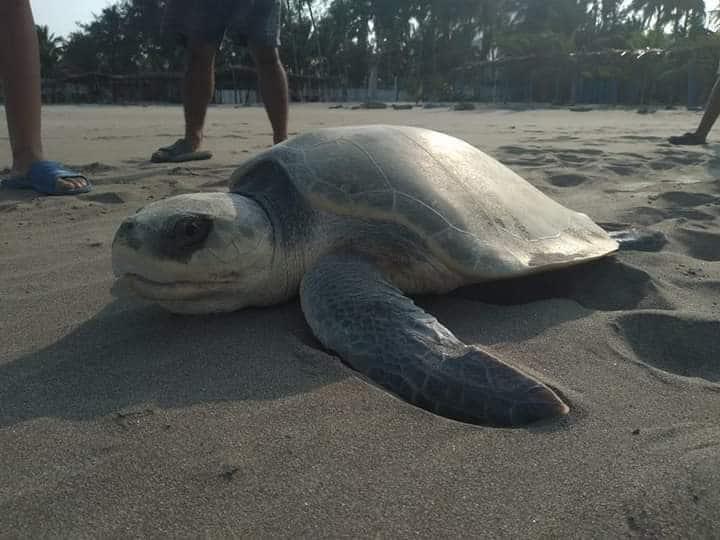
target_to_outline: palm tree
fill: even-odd
[[[62,49],[64,42],[62,38],[50,33],[47,26],[40,26],[36,25],[36,31],[38,39],[39,50],[42,76],[46,78],[51,77],[60,61],[62,53]]]
[[[692,25],[703,25],[705,14],[705,0],[633,0],[627,9],[631,12],[641,13],[644,25],[648,28],[653,27],[657,30],[661,30],[668,25],[672,25],[672,32],[676,37],[680,35],[685,36]]]
[[[707,14],[709,21],[716,31],[720,28],[720,9],[716,9],[714,10],[708,10]]]
[[[547,95],[548,81],[558,87],[574,77],[601,77],[622,81],[637,78],[634,63],[613,61],[601,68],[586,60],[583,67],[567,53],[598,53],[612,49],[655,47],[703,49],[704,56],[715,58],[720,40],[707,38],[705,0],[283,0],[281,57],[290,64],[288,71],[291,75],[321,75],[340,79],[350,87],[364,87],[372,71],[388,87],[397,76],[406,91],[422,88],[428,99],[448,98],[465,84],[452,82],[461,72],[480,80],[502,72],[507,84],[519,88],[537,82],[538,95]],[[119,74],[138,71],[177,69],[182,63],[178,49],[168,40],[160,39],[159,27],[165,0],[119,0],[69,37],[62,53],[63,64],[77,71],[105,71]],[[60,57],[60,40],[40,28],[38,32],[44,73],[51,73]],[[247,53],[238,46],[223,51],[234,62]],[[679,74],[683,71],[677,65],[682,55],[662,60]],[[484,60],[507,59],[502,68],[488,67]],[[710,23],[720,25],[720,10],[709,14]],[[672,74],[668,83],[682,87],[681,75]],[[531,57],[536,59],[524,66],[516,57]]]

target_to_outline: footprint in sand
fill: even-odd
[[[685,314],[653,313],[632,313],[619,317],[615,323],[616,329],[624,336],[626,341],[642,363],[668,373],[685,377],[699,378],[715,384],[720,383],[720,362],[718,362],[718,351],[720,351],[720,320],[705,319]]]
[[[665,209],[650,207],[635,207],[625,211],[621,214],[622,220],[632,223],[643,226],[653,225],[669,219],[676,219],[681,218],[685,220],[702,221],[712,221],[717,218],[709,213],[694,209]]]
[[[712,204],[720,202],[720,198],[704,193],[697,193],[678,191],[669,191],[657,195],[656,200],[667,203],[673,206],[684,207],[694,207],[707,204]]]
[[[509,154],[509,156],[500,160],[506,163],[524,166],[540,166],[559,162],[562,164],[569,164],[573,166],[583,165],[592,162],[593,158],[597,159],[605,153],[601,150],[585,147],[577,149],[549,148],[526,147],[510,146],[503,146],[498,148],[499,152]]]
[[[607,163],[604,168],[620,176],[630,176],[635,174],[639,174],[643,167],[643,165],[638,163],[637,164],[623,163]]]
[[[122,204],[127,201],[118,194],[114,192],[106,192],[104,193],[92,193],[85,195],[80,196],[81,199],[100,203],[105,204]]]
[[[577,186],[584,183],[588,181],[588,178],[582,175],[576,174],[556,174],[548,177],[548,182],[555,186],[562,187],[572,187]]]
[[[720,233],[702,231],[686,228],[678,228],[674,233],[675,238],[683,244],[688,254],[694,258],[706,261],[720,261]]]
[[[498,148],[497,159],[507,165],[513,165],[525,167],[537,167],[555,163],[555,159],[544,151],[530,147],[502,146]]]
[[[99,162],[95,162],[87,164],[73,167],[80,171],[87,174],[98,174],[111,171],[116,169],[116,167]]]
[[[667,211],[651,207],[634,207],[624,212],[621,217],[628,222],[643,226],[647,226],[662,222],[670,217]]]
[[[717,218],[711,214],[699,210],[693,209],[680,209],[670,214],[669,218],[679,217],[683,220],[700,221],[713,221]]]
[[[568,163],[574,165],[582,165],[591,161],[584,155],[577,154],[573,152],[566,151],[564,152],[560,152],[556,154],[556,158],[562,162]]]
[[[697,152],[682,152],[675,150],[660,150],[657,152],[665,156],[663,160],[678,165],[696,165],[702,163],[707,159],[704,154]]]
[[[663,159],[658,160],[649,161],[648,166],[653,170],[658,171],[662,171],[669,170],[674,168],[678,165],[671,161]]]
[[[549,164],[557,164],[552,160],[544,158],[530,159],[508,158],[504,158],[500,157],[499,160],[506,165],[510,166],[529,167],[542,167]]]
[[[629,221],[644,225],[650,225],[664,220],[680,218],[680,222],[690,220],[704,222],[713,221],[717,219],[715,208],[720,204],[720,198],[706,193],[698,193],[679,191],[670,191],[655,195],[648,196],[648,203],[651,205],[657,202],[658,206],[636,207],[626,211],[624,217]],[[706,207],[700,210],[698,206]]]

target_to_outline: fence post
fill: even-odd
[[[377,81],[377,63],[374,61],[370,67],[370,71],[368,79],[368,95],[367,100],[372,101],[376,99]]]
[[[690,108],[694,106],[695,102],[696,86],[694,77],[696,58],[694,53],[688,63],[687,72],[687,92],[686,107]]]

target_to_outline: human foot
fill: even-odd
[[[13,189],[33,189],[38,192],[49,195],[72,195],[89,192],[93,187],[88,179],[80,173],[67,169],[57,162],[44,160],[34,161],[24,172],[20,169],[13,169],[8,177],[1,182],[2,187]]]
[[[212,153],[208,151],[203,151],[199,150],[199,144],[193,144],[184,138],[178,140],[172,145],[158,149],[151,157],[151,161],[158,163],[167,162],[182,162],[186,161],[210,159],[212,157]]]
[[[701,145],[706,144],[706,138],[696,133],[688,132],[680,136],[673,136],[669,137],[668,141],[672,144],[677,145]]]

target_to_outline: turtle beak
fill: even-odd
[[[133,260],[141,248],[143,243],[141,237],[141,226],[134,217],[128,217],[122,223],[116,232],[112,244],[112,266],[114,275],[119,278],[133,271],[129,266],[129,261]]]
[[[133,291],[129,280],[127,276],[120,276],[112,285],[110,291],[111,295],[115,298],[120,300],[131,299],[135,300],[139,297]]]
[[[139,225],[136,219],[132,216],[125,219],[121,224],[114,237],[112,246],[114,250],[117,245],[122,245],[135,250],[139,249],[142,244],[140,237]]]

